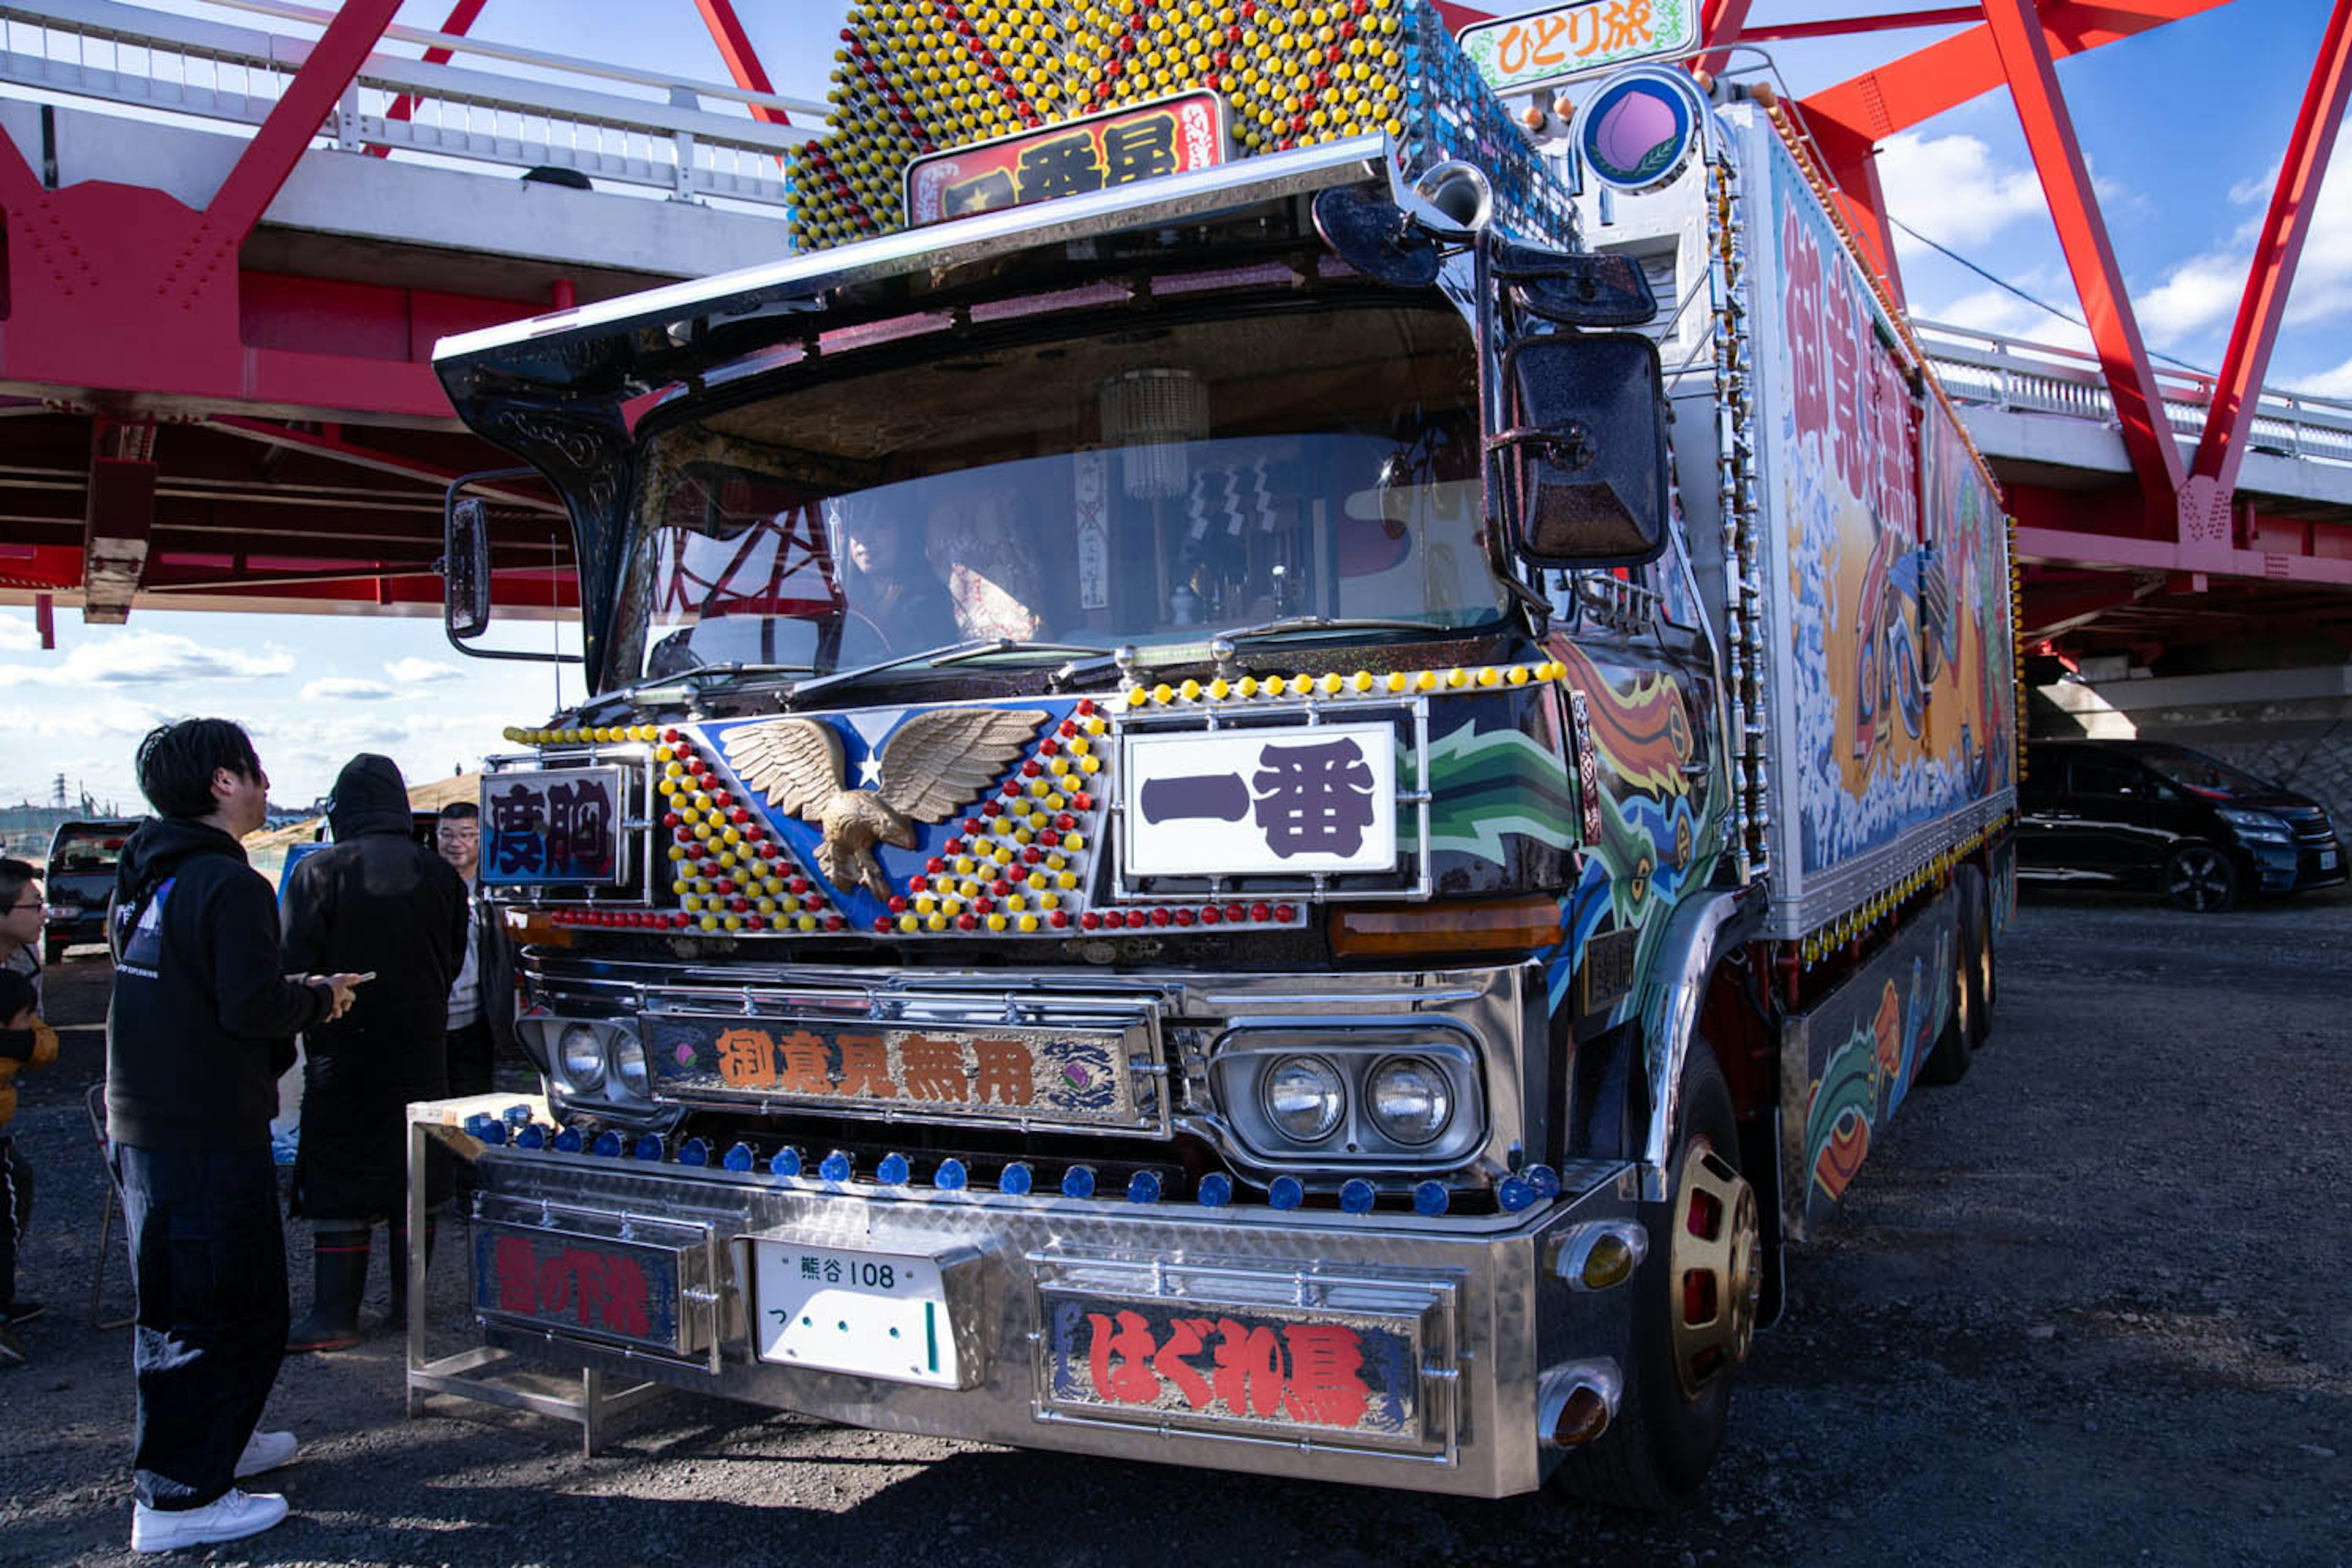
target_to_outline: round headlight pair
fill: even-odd
[[[1450,1121],[1454,1098],[1451,1082],[1437,1063],[1417,1056],[1394,1056],[1379,1061],[1365,1079],[1365,1110],[1375,1130],[1386,1140],[1407,1146],[1419,1146],[1437,1138]],[[1347,1085],[1339,1071],[1328,1059],[1315,1055],[1276,1058],[1261,1079],[1261,1105],[1267,1121],[1286,1138],[1310,1144],[1329,1136],[1341,1121],[1347,1107]]]
[[[1454,1103],[1451,1080],[1436,1063],[1422,1057],[1400,1056],[1385,1058],[1375,1066],[1366,1081],[1367,1112],[1381,1134],[1401,1144],[1418,1146],[1434,1139],[1447,1127]]]
[[[559,1038],[559,1058],[564,1078],[576,1091],[592,1091],[602,1084],[606,1068],[602,1036],[592,1026],[580,1022],[565,1026]]]
[[[649,1092],[647,1067],[641,1043],[631,1034],[616,1030],[608,1051],[604,1033],[589,1024],[574,1023],[565,1027],[559,1037],[558,1055],[563,1076],[575,1093],[591,1093],[604,1083],[608,1069],[621,1089],[643,1097]]]

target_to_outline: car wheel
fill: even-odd
[[[55,937],[45,937],[43,947],[45,965],[56,965],[62,960],[70,943],[66,939]]]
[[[1664,1203],[1643,1206],[1651,1248],[1634,1279],[1631,1351],[1617,1417],[1591,1446],[1570,1452],[1552,1479],[1555,1488],[1571,1496],[1622,1507],[1659,1510],[1691,1494],[1702,1482],[1725,1434],[1731,1373],[1748,1356],[1756,1323],[1762,1279],[1762,1234],[1758,1195],[1738,1171],[1738,1129],[1727,1085],[1706,1041],[1694,1037],[1680,1078],[1676,1137]]]
[[[2209,845],[2191,844],[2175,851],[2166,864],[2166,889],[2173,903],[2185,910],[2201,913],[2219,913],[2231,909],[2239,900],[2240,877],[2236,868],[2225,853]]]

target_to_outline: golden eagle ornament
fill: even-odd
[[[831,726],[812,718],[782,718],[739,727],[725,735],[725,752],[735,773],[772,806],[823,828],[816,858],[820,872],[839,890],[860,885],[886,903],[894,892],[872,849],[877,843],[911,850],[919,842],[913,822],[941,823],[993,786],[1005,769],[1024,753],[1048,713],[1043,710],[961,708],[929,710],[908,719],[886,740],[869,771],[877,774],[874,789],[847,787],[841,742]]]

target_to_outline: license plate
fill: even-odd
[[[758,1310],[758,1354],[765,1362],[951,1388],[961,1386],[958,1353],[940,1261],[929,1256],[845,1249],[754,1239],[752,1244]]]
[[[2323,870],[2331,870],[2336,868],[2338,862],[2338,851],[2333,848],[2319,851],[2318,863],[2319,868]]]

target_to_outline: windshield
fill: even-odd
[[[2159,775],[2200,794],[2225,797],[2274,793],[2276,786],[2196,752],[2145,752],[2141,760]]]
[[[49,871],[51,875],[113,874],[131,829],[110,827],[72,830],[60,835],[51,847]]]
[[[1176,323],[1149,318],[1094,335],[938,357],[820,381],[803,369],[800,388],[686,422],[651,438],[614,632],[614,681],[729,662],[839,670],[978,637],[1051,644],[1035,656],[1068,658],[1071,649],[1203,644],[1220,631],[1300,616],[1389,620],[1454,629],[1498,620],[1507,601],[1486,564],[1478,486],[1475,359],[1468,329],[1450,308],[1384,302]]]

